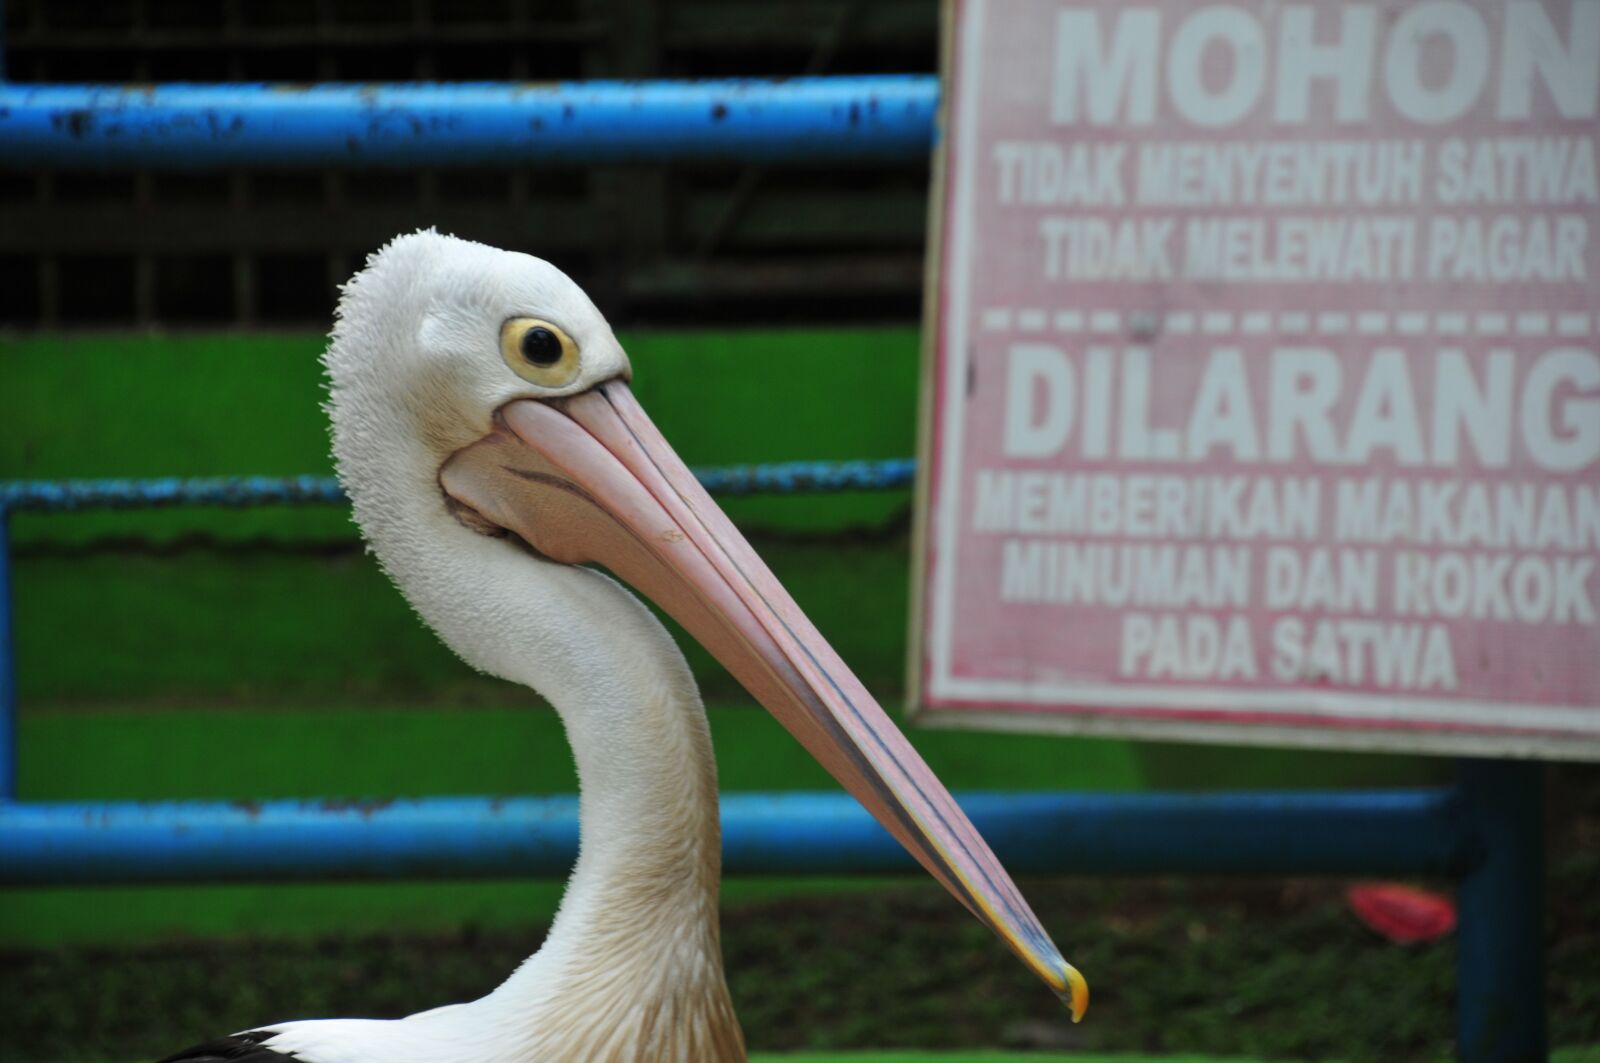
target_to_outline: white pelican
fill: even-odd
[[[680,651],[623,580],[676,618],[961,902],[1081,1015],[1088,999],[1085,981],[1060,955],[990,851],[935,777],[659,435],[629,390],[630,363],[604,318],[578,286],[546,261],[430,232],[397,237],[345,286],[327,355],[334,455],[358,523],[383,567],[424,620],[470,665],[542,693],[561,716],[574,752],[580,784],[581,851],[546,943],[490,995],[394,1020],[322,1019],[268,1024],[167,1057],[170,1061],[260,1063],[527,1063],[744,1060],[746,1051],[723,977],[718,918],[720,846],[714,761],[701,700]]]

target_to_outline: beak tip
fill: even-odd
[[[1073,1024],[1080,1023],[1089,1003],[1089,989],[1087,981],[1081,973],[1070,964],[1063,961],[1063,971],[1067,984],[1067,992],[1062,994],[1063,1001],[1070,1008]]]

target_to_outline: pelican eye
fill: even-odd
[[[523,331],[521,342],[521,352],[524,359],[531,364],[543,367],[548,367],[558,362],[562,356],[563,348],[561,341],[551,329],[541,326],[536,326]]]
[[[506,364],[523,379],[542,387],[557,388],[569,383],[578,375],[579,355],[576,344],[560,327],[550,322],[534,318],[514,318],[505,322],[501,331],[501,351]]]

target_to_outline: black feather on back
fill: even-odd
[[[273,1031],[249,1031],[198,1044],[162,1059],[157,1063],[281,1063],[298,1060],[296,1056],[264,1047],[262,1043],[275,1035]]]

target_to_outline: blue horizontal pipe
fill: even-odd
[[[370,802],[302,801],[211,803],[0,803],[0,885],[430,877],[564,876],[575,858],[578,838],[577,803],[574,797],[452,797]],[[1465,870],[1475,850],[1461,804],[1449,790],[1347,792],[1101,795],[1064,793],[964,794],[958,799],[1001,859],[1014,873],[1284,873],[1454,875]],[[733,874],[875,874],[915,872],[916,865],[855,801],[842,793],[726,794],[721,807],[726,872]]]
[[[694,473],[710,493],[724,495],[809,493],[854,490],[889,490],[907,488],[914,482],[917,464],[913,457],[868,461],[817,462],[813,461],[703,468],[694,469]]]
[[[0,84],[0,167],[126,167],[190,169],[238,166],[390,166],[539,165],[681,160],[758,162],[913,161],[927,158],[933,139],[939,84],[932,76],[860,76],[761,80],[545,83],[369,84],[173,84],[142,87],[28,84]]]
[[[0,482],[0,511],[64,512],[91,509],[134,509],[176,506],[229,506],[344,504],[348,501],[335,478],[310,476],[283,477],[247,477],[132,479]],[[693,471],[712,494],[739,495],[898,489],[908,487],[915,479],[916,459],[903,458],[872,461],[804,462],[700,468]]]
[[[346,504],[348,500],[334,477],[305,476],[289,477],[241,476],[237,477],[26,481],[0,482],[0,508],[10,511],[63,512],[93,509],[143,509],[184,505],[236,507],[266,505]]]

